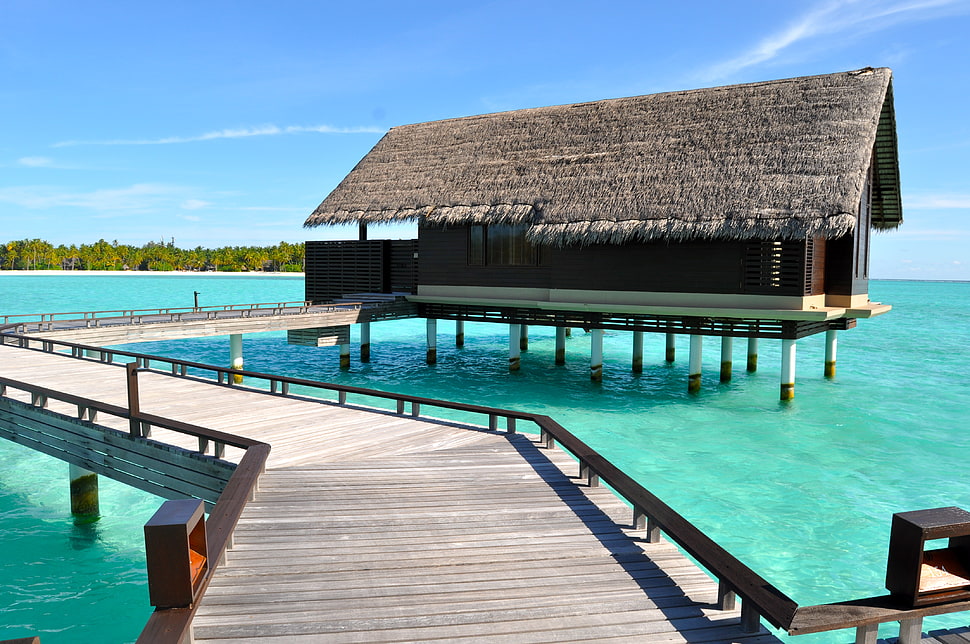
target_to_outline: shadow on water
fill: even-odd
[[[70,532],[68,534],[68,538],[71,549],[76,551],[87,550],[100,544],[102,540],[102,533],[99,522],[100,517],[96,516],[92,517],[86,516],[73,516],[71,520]]]

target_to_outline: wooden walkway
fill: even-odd
[[[273,447],[256,499],[246,507],[225,564],[217,569],[194,622],[194,637],[199,642],[398,642],[409,641],[568,642],[779,642],[770,633],[741,634],[738,611],[715,611],[717,585],[667,542],[645,544],[631,528],[631,511],[603,487],[590,488],[578,481],[576,463],[561,451],[543,449],[527,435],[498,433],[453,423],[270,394],[156,373],[139,375],[142,411],[266,441]],[[126,405],[124,369],[120,366],[0,346],[0,375],[114,404]],[[52,402],[49,409],[73,415],[75,409]],[[161,431],[152,438],[167,440]]]

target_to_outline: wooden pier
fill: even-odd
[[[149,371],[138,374],[141,411],[269,442],[273,447],[255,499],[249,502],[237,526],[227,561],[217,568],[193,621],[195,641],[225,642],[254,637],[261,641],[394,641],[444,639],[531,642],[582,640],[682,642],[776,642],[767,632],[741,633],[738,610],[717,611],[718,585],[668,542],[646,543],[631,525],[631,510],[604,487],[591,487],[577,477],[577,463],[559,450],[545,449],[529,436],[440,421],[247,389]],[[125,366],[0,346],[0,376],[117,405],[125,405]],[[75,408],[48,401],[48,411],[74,415]],[[155,429],[153,440],[179,442],[174,434]],[[101,415],[99,422],[127,430],[124,421]],[[31,399],[9,387],[6,396]],[[236,458],[236,450],[228,448],[226,458]]]
[[[207,556],[213,564],[191,607],[156,610],[138,641],[175,643],[192,630],[196,641],[223,642],[244,640],[356,642],[454,640],[527,642],[608,641],[777,643],[761,619],[794,635],[855,627],[857,644],[876,644],[880,623],[900,622],[900,644],[920,643],[923,617],[970,609],[967,597],[916,606],[895,594],[802,607],[552,419],[541,415],[239,370],[29,336],[0,334],[0,436],[170,498],[194,496],[209,504]],[[428,409],[486,418],[488,427],[428,417]],[[935,641],[957,641],[958,631],[932,634]],[[538,436],[518,433],[517,424],[540,429]],[[682,554],[681,548],[707,570],[703,571]]]

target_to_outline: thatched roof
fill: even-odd
[[[507,223],[528,224],[531,240],[559,245],[698,238],[752,239],[834,237],[852,231],[873,153],[873,226],[892,229],[902,222],[890,69],[867,69],[859,71],[516,111],[402,126],[391,129],[307,219],[305,226],[421,220],[425,224]]]

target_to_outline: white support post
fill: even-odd
[[[721,338],[720,378],[720,382],[728,382],[732,379],[733,359],[733,338],[729,336],[725,336]]]
[[[427,318],[427,351],[426,360],[427,364],[431,365],[436,363],[436,350],[437,320],[432,318]]]
[[[635,373],[641,373],[643,369],[643,340],[644,332],[640,331],[633,331],[633,338],[632,361],[632,371]]]
[[[528,325],[522,324],[520,327],[520,351],[527,351],[529,342]]]
[[[826,343],[825,352],[824,377],[831,379],[835,377],[836,371],[837,335],[837,330],[827,330],[825,336]]]
[[[456,320],[455,325],[455,341],[456,347],[464,347],[464,320]]]
[[[674,362],[676,357],[675,338],[675,334],[671,333],[666,333],[666,341],[665,360],[668,362]]]
[[[747,343],[747,361],[746,368],[748,372],[756,372],[758,363],[758,338],[754,337],[749,337]]]
[[[76,521],[85,522],[96,520],[100,516],[98,479],[95,473],[73,464],[69,464],[71,511]]]
[[[782,339],[782,358],[780,388],[780,400],[787,401],[794,399],[794,394],[796,363],[796,341],[789,339]]]
[[[360,326],[360,362],[365,363],[370,362],[371,334],[370,322],[363,322]]]
[[[521,366],[520,349],[520,333],[521,335],[520,325],[516,324],[509,324],[509,371],[519,371]]]
[[[565,364],[565,342],[567,334],[567,329],[563,327],[556,327],[555,348],[555,364],[560,365]]]
[[[244,368],[243,350],[242,339],[242,334],[230,334],[230,348],[231,368],[241,370]],[[233,373],[232,380],[237,384],[242,382],[242,376]]]
[[[591,329],[591,336],[590,376],[592,381],[601,381],[603,376],[603,329]]]
[[[691,394],[699,392],[701,388],[703,335],[690,335],[689,354],[689,371],[688,390]]]
[[[350,343],[343,343],[339,345],[339,368],[344,370],[349,369],[351,364],[350,351],[351,347]]]

